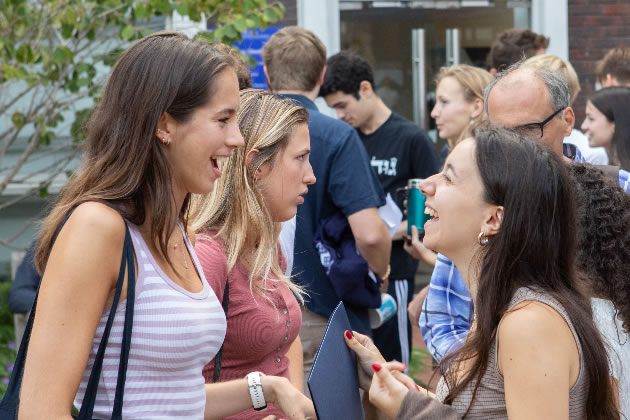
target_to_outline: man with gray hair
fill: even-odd
[[[485,107],[491,124],[512,129],[530,137],[538,139],[546,144],[555,152],[564,156],[567,161],[584,162],[583,157],[577,148],[570,144],[563,144],[563,140],[572,130],[575,119],[574,112],[569,105],[570,95],[568,84],[563,75],[558,72],[526,65],[522,60],[500,73],[496,77],[485,90]],[[473,303],[463,278],[451,261],[443,255],[438,254],[427,295],[423,305],[419,323],[428,349],[434,358],[439,361],[463,345],[471,325],[473,312],[472,307]],[[618,169],[619,183],[624,190],[630,194],[630,173]]]

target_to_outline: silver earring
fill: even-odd
[[[171,143],[171,141],[170,136],[166,136],[162,138],[161,139],[162,143],[165,145],[170,145]]]
[[[478,241],[481,246],[485,246],[488,244],[489,240],[486,234],[482,230],[478,236]]]

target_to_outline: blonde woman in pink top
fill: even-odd
[[[308,128],[308,111],[293,102],[263,91],[248,89],[241,92],[241,108],[238,115],[238,122],[245,141],[245,147],[234,152],[222,166],[224,173],[212,194],[193,200],[193,227],[198,235],[195,248],[207,279],[219,299],[224,299],[226,281],[229,285],[228,297],[227,328],[219,380],[224,381],[244,377],[248,372],[256,371],[289,379],[296,389],[302,390],[302,350],[298,334],[301,324],[301,312],[296,298],[302,301],[302,290],[284,274],[285,263],[278,242],[281,223],[293,217],[315,178],[309,161],[310,143]],[[283,419],[287,415],[276,407],[270,406],[265,412],[250,410],[230,419],[259,419],[271,414]],[[213,381],[214,365],[213,361],[202,370],[207,383]]]

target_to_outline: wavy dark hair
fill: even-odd
[[[570,173],[576,184],[576,194],[578,205],[578,245],[576,265],[582,273],[591,294],[612,301],[626,334],[630,334],[630,198],[615,180],[608,177],[597,167],[587,164],[570,164]]]
[[[594,324],[589,300],[576,289],[574,262],[577,238],[574,186],[562,159],[545,145],[506,129],[486,127],[475,131],[473,135],[476,142],[475,159],[483,185],[485,202],[504,207],[504,215],[500,231],[481,250],[479,257],[479,292],[474,302],[477,326],[461,349],[446,357],[440,365],[450,392],[444,402],[449,405],[469,383],[474,382],[473,401],[481,378],[487,370],[490,350],[497,335],[499,322],[508,310],[509,303],[519,287],[533,288],[555,299],[565,310],[574,327],[582,347],[582,352],[589,388],[586,410],[588,419],[619,419],[619,413],[615,410],[612,388],[609,378],[607,353],[599,333]],[[471,366],[461,379],[457,379],[457,363],[470,360]]]
[[[595,92],[588,100],[610,121],[614,123],[615,127],[611,144],[619,164],[624,170],[630,170],[630,120],[628,117],[630,114],[630,87],[622,86],[615,86],[601,89]]]
[[[147,36],[138,41],[122,54],[113,68],[101,100],[88,123],[83,158],[79,169],[73,174],[60,193],[50,214],[43,223],[34,260],[39,271],[43,273],[55,234],[69,210],[86,201],[100,201],[114,208],[135,225],[142,225],[147,217],[146,204],[151,206],[149,222],[152,242],[159,244],[158,249],[170,265],[167,249],[167,238],[179,219],[186,227],[190,194],[187,194],[179,215],[175,205],[169,164],[156,131],[161,116],[166,112],[179,122],[189,121],[196,109],[210,103],[218,76],[225,68],[232,68],[232,61],[230,57],[220,53],[208,44],[192,40],[178,32],[162,31]]]

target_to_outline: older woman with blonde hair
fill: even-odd
[[[461,64],[441,68],[436,79],[436,102],[430,116],[435,119],[439,136],[448,142],[441,154],[442,164],[449,152],[462,140],[470,136],[473,130],[488,119],[484,110],[484,100],[483,91],[492,79],[491,74],[483,69],[465,64]],[[431,266],[435,266],[436,254],[432,251],[424,247],[415,227],[412,227],[412,235],[405,245],[405,250],[413,257],[422,261]],[[426,292],[425,287],[409,305],[410,316],[413,323],[417,323],[420,312],[420,308]]]
[[[237,118],[245,143],[244,147],[235,151],[221,166],[223,173],[211,194],[195,197],[192,204],[192,225],[197,235],[195,248],[207,280],[227,311],[227,329],[221,362],[216,359],[202,370],[207,382],[224,381],[249,375],[272,375],[287,378],[297,389],[302,390],[302,350],[298,334],[301,324],[301,312],[296,298],[302,300],[302,289],[291,282],[284,272],[285,260],[278,243],[281,223],[293,217],[315,179],[309,160],[310,145],[307,110],[288,99],[283,99],[264,91],[247,89],[240,92],[241,107]],[[274,406],[262,413],[250,409],[230,419],[259,419],[271,414],[284,418],[286,414]],[[265,406],[264,397],[257,408]]]
[[[436,103],[431,113],[431,117],[435,119],[440,138],[447,139],[449,152],[461,140],[470,136],[472,130],[487,120],[484,110],[484,100],[483,91],[492,79],[490,73],[483,69],[465,64],[441,68],[436,79]]]

